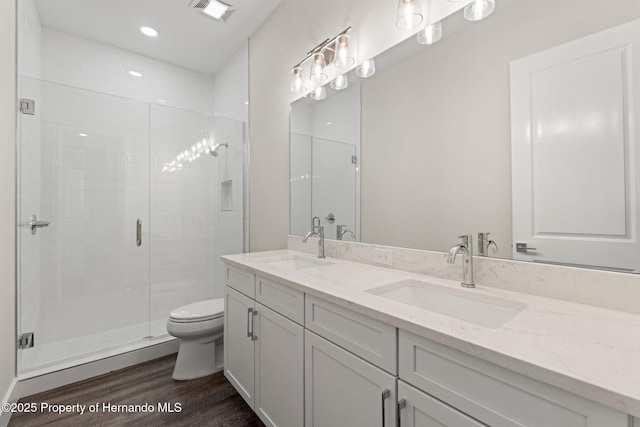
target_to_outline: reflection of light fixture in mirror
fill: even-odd
[[[443,34],[442,23],[439,21],[434,24],[430,24],[424,29],[417,33],[417,39],[418,43],[428,45],[435,43],[440,40]]]
[[[327,78],[327,74],[325,73],[325,69],[326,65],[325,56],[323,52],[314,53],[313,58],[311,65],[310,80],[318,82],[324,82]]]
[[[398,7],[398,13],[396,25],[398,28],[407,30],[412,29],[418,26],[422,21],[423,17],[421,13],[419,5],[413,0],[399,0]]]
[[[291,92],[299,94],[305,93],[307,89],[304,85],[302,68],[299,66],[297,66],[292,69],[291,87],[290,88]]]
[[[302,74],[302,68],[305,63],[310,61],[310,79],[315,83],[323,83],[328,77],[326,66],[332,64],[338,67],[349,67],[355,63],[355,59],[351,50],[349,32],[351,28],[350,26],[343,31],[332,38],[328,38],[309,51],[305,57],[292,68],[292,78],[290,88],[292,92],[300,94],[306,93],[307,89],[304,85]]]
[[[338,67],[345,68],[350,66],[354,64],[355,60],[351,51],[350,44],[350,36],[347,34],[343,34],[338,36],[336,43],[335,56],[334,66]]]
[[[142,76],[143,75],[139,72],[134,70],[131,70],[127,73],[131,76],[135,78],[141,78]]]
[[[475,0],[464,8],[464,16],[466,20],[473,21],[478,21],[483,19],[487,17],[494,11],[495,7],[495,0]]]
[[[348,79],[347,74],[342,74],[338,76],[330,83],[330,87],[336,90],[342,90],[347,88],[348,86]]]
[[[357,67],[355,71],[357,76],[359,77],[366,78],[373,76],[375,73],[375,63],[373,58],[366,60],[363,63]]]
[[[315,89],[310,93],[310,97],[315,100],[322,100],[326,98],[326,90],[324,86],[319,86],[319,87]]]

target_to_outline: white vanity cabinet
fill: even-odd
[[[267,426],[290,427],[380,426],[415,427],[447,426],[452,427],[630,427],[637,424],[626,414],[403,330],[389,324],[269,279],[227,266],[227,283],[225,296],[225,375]]]
[[[546,427],[629,427],[629,417],[625,414],[537,381],[410,333],[400,330],[399,335],[399,370],[400,384],[408,383],[424,392],[428,401],[433,397],[472,419],[484,424],[441,423],[445,425],[489,425],[493,427],[537,426]],[[419,407],[426,401],[417,395],[403,396],[405,388],[399,386],[399,399],[406,399],[407,407],[400,412],[402,421],[405,415],[411,420],[411,405]]]
[[[233,283],[228,282],[225,291],[225,375],[255,412],[267,426],[282,427],[299,427],[303,425],[304,391],[304,342],[303,327],[295,322],[236,290]],[[268,283],[277,288],[281,286],[256,276],[255,285]],[[245,283],[241,283],[238,287],[250,293],[251,289]],[[284,306],[287,314],[295,312],[295,308]],[[247,280],[254,280],[252,276]],[[301,299],[305,295],[300,293]]]
[[[396,377],[376,367],[330,342],[307,330],[305,334],[305,427],[333,427],[340,426],[359,427],[393,427],[396,423]]]

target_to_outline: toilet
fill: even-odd
[[[167,322],[167,330],[169,334],[180,339],[180,345],[177,359],[172,377],[176,380],[187,380],[202,377],[216,372],[223,361],[216,357],[216,341],[223,337],[224,313],[224,299],[210,299],[182,306],[172,311]]]

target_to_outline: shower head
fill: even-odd
[[[224,143],[220,143],[222,144],[218,144],[214,147],[210,148],[208,152],[213,156],[216,157],[219,155],[219,150],[221,147],[225,147],[228,148],[228,144]]]

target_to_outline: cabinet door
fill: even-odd
[[[306,427],[336,427],[340,426],[357,427],[395,426],[396,418],[396,377],[391,375],[309,331],[305,331],[305,411]]]
[[[256,339],[255,344],[256,355],[255,364],[256,385],[255,392],[255,411],[267,426],[288,427],[301,427],[304,423],[303,377],[304,373],[304,330],[301,326],[260,304],[255,304],[258,314],[256,319],[254,335]]]
[[[232,384],[238,392],[253,409],[254,406],[254,343],[251,335],[253,322],[254,301],[226,285],[225,290],[224,348],[224,370],[225,376]]]
[[[412,387],[402,381],[398,381],[399,423],[399,427],[482,427],[486,425],[462,413],[427,394]]]

